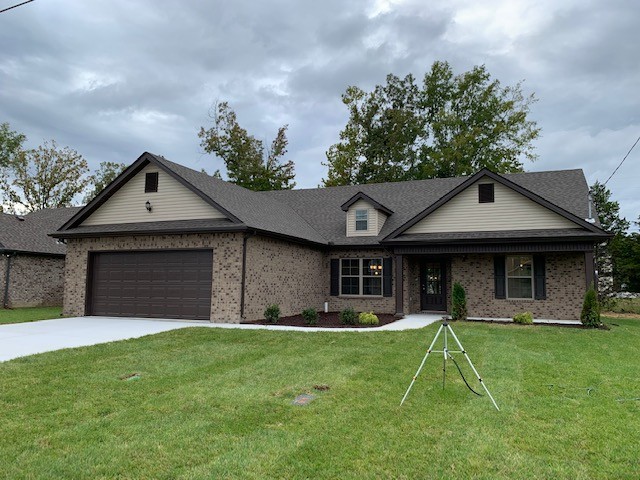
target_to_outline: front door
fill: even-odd
[[[431,311],[446,311],[446,266],[444,261],[423,261],[421,271],[421,309]]]

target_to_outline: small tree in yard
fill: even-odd
[[[592,287],[586,292],[581,315],[581,321],[585,326],[592,327],[596,327],[600,326],[600,307],[595,289]]]
[[[467,316],[467,312],[466,295],[465,290],[459,282],[455,282],[453,286],[452,297],[452,311],[451,316],[453,320],[466,320]]]

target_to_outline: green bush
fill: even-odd
[[[580,318],[582,323],[586,326],[591,327],[596,327],[600,326],[600,307],[595,289],[592,286],[586,293],[584,299],[583,306]]]
[[[351,325],[355,325],[357,321],[358,317],[356,313],[353,309],[349,307],[350,308],[346,308],[340,312],[339,317],[340,320],[342,324]]]
[[[277,323],[280,318],[280,309],[278,305],[277,304],[268,305],[264,312],[264,316],[266,320],[272,323]]]
[[[318,320],[318,313],[315,308],[308,308],[302,311],[302,316],[304,319],[306,324],[309,325],[316,325]]]
[[[515,323],[522,324],[532,324],[533,322],[533,314],[530,312],[523,312],[518,314],[514,315],[513,320]]]
[[[452,309],[451,314],[452,320],[466,320],[467,316],[467,312],[466,295],[465,290],[459,282],[455,282],[453,286],[452,295]]]
[[[379,320],[377,316],[372,312],[361,312],[359,315],[358,320],[360,324],[367,325],[375,325],[379,324]]]

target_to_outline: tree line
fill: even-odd
[[[55,140],[46,141],[35,149],[25,149],[24,145],[27,139],[24,134],[12,130],[7,122],[0,124],[0,191],[2,198],[0,211],[11,212],[30,212],[41,209],[67,207],[75,204],[78,197],[84,194],[82,202],[86,203],[118,176],[126,166],[126,164],[104,161],[91,173],[87,162],[78,152],[67,146],[59,147]]]

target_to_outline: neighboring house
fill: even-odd
[[[79,208],[72,208],[45,209],[33,212],[23,216],[3,213],[0,214],[0,293],[3,308],[46,306],[60,306],[63,302],[64,270],[65,245],[48,235],[78,212]]]
[[[221,322],[261,319],[267,304],[278,303],[283,315],[297,314],[307,307],[322,309],[325,301],[332,312],[352,306],[356,311],[403,314],[424,311],[449,312],[453,282],[461,282],[467,293],[469,315],[477,317],[510,317],[519,312],[531,311],[536,318],[578,319],[584,293],[594,279],[593,244],[609,236],[588,217],[588,189],[582,170],[497,175],[485,169],[469,177],[272,192],[253,192],[146,152],[53,235],[68,242],[64,312],[69,315],[100,315],[204,319]]]

